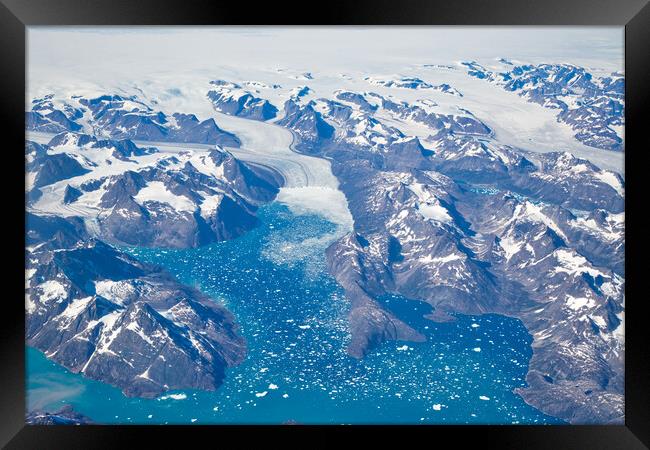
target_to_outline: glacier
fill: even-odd
[[[274,264],[301,267],[313,279],[328,270],[348,305],[334,319],[344,332],[332,345],[357,362],[385,356],[392,340],[402,358],[436,340],[428,328],[496,314],[520,321],[531,336],[531,354],[524,382],[513,387],[518,397],[547,416],[571,423],[621,423],[624,419],[624,131],[623,71],[616,58],[601,56],[592,61],[578,54],[536,56],[518,47],[489,56],[484,47],[459,59],[419,42],[386,61],[376,59],[388,47],[366,41],[377,32],[352,30],[370,49],[357,61],[331,54],[332,42],[349,35],[333,31],[331,43],[317,41],[323,30],[276,32],[278,50],[263,54],[254,48],[260,37],[216,32],[215,38],[234,45],[220,47],[222,63],[198,62],[172,70],[161,67],[119,76],[120,66],[107,68],[108,79],[93,79],[86,74],[90,63],[79,66],[76,74],[59,64],[44,68],[47,57],[34,52],[26,111],[26,206],[29,213],[26,278],[27,342],[70,371],[115,386],[129,396],[145,398],[180,389],[218,390],[246,359],[246,341],[254,341],[227,302],[215,302],[178,267],[176,276],[137,258],[168,261],[162,252],[196,251],[257,236],[269,208],[286,207],[297,227],[316,216],[330,224],[317,236],[308,233],[288,242],[270,233],[268,248],[259,255]],[[69,35],[42,30],[33,45],[49,47]],[[259,401],[272,397],[283,380],[256,387]],[[448,400],[431,400],[438,417],[453,413]],[[195,35],[178,34],[168,39],[202,48]],[[162,37],[138,31],[139,45],[151,45]],[[196,375],[163,371],[167,359]],[[307,333],[322,320],[315,316],[298,328]],[[162,353],[156,340],[163,336],[174,344]],[[87,46],[105,42],[106,36],[90,34]],[[486,345],[475,343],[468,350],[484,357]],[[497,394],[475,393],[484,404]],[[243,46],[259,56],[250,64],[250,53],[235,51]],[[124,36],[107,45],[109,55]],[[93,270],[84,269],[84,261],[93,261]],[[296,33],[310,38],[295,43]],[[488,31],[486,39],[502,39]]]

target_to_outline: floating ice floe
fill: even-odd
[[[158,400],[166,400],[170,399],[177,400],[183,400],[187,398],[187,395],[183,393],[179,393],[181,394],[171,394],[163,396],[158,398]]]

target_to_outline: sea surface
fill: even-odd
[[[473,424],[555,424],[563,422],[537,411],[512,392],[514,388],[523,386],[531,354],[531,337],[519,320],[496,315],[470,316],[458,315],[452,323],[434,323],[421,317],[432,309],[426,304],[391,295],[379,300],[398,316],[428,337],[426,343],[387,342],[359,362],[344,352],[349,336],[345,318],[349,307],[342,290],[326,271],[324,249],[341,233],[337,226],[316,215],[295,215],[285,206],[276,202],[259,209],[260,226],[239,238],[196,249],[170,250],[135,248],[122,249],[141,260],[163,266],[182,282],[193,285],[228,307],[234,314],[249,345],[246,361],[228,371],[225,383],[216,391],[174,390],[157,399],[126,398],[117,388],[72,373],[50,361],[37,349],[27,348],[27,379],[28,409],[55,410],[66,404],[98,423],[131,424],[302,423],[362,424],[377,423]]]

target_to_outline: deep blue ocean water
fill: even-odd
[[[248,346],[248,356],[242,364],[229,370],[225,384],[214,392],[188,390],[171,392],[156,400],[127,398],[117,389],[72,373],[46,359],[41,352],[28,347],[28,408],[55,410],[67,403],[98,423],[131,423],[135,424],[280,423],[291,421],[302,423],[480,423],[499,424],[562,423],[528,406],[512,389],[523,386],[533,341],[519,320],[495,315],[457,316],[457,321],[438,324],[421,317],[431,310],[429,305],[390,295],[380,300],[394,313],[427,336],[425,343],[387,342],[359,362],[344,352],[349,338],[345,317],[349,306],[340,288],[326,270],[323,251],[336,235],[336,226],[317,216],[294,215],[284,206],[274,203],[260,209],[261,226],[237,239],[196,249],[174,250],[132,248],[124,250],[144,261],[163,266],[185,283],[193,285],[227,306],[236,317]]]

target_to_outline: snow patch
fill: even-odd
[[[60,315],[61,317],[70,318],[76,318],[84,309],[91,301],[93,297],[85,297],[85,298],[73,300]]]
[[[585,308],[585,307],[590,308],[594,307],[595,303],[593,299],[583,298],[577,298],[570,295],[567,295],[566,299],[566,303],[569,308],[574,311]]]
[[[209,154],[195,153],[190,159],[190,163],[200,172],[206,175],[217,178],[222,179],[224,178],[224,169],[223,164],[216,165],[214,161]]]
[[[67,296],[67,292],[64,286],[60,282],[53,280],[48,280],[38,286],[43,292],[39,299],[43,303],[48,303],[53,300],[61,300]]]
[[[617,191],[619,195],[624,196],[624,188],[620,181],[616,176],[614,172],[605,170],[594,173],[595,177],[601,181],[609,185]]]
[[[196,208],[196,206],[191,200],[184,196],[176,195],[169,191],[163,182],[157,181],[150,182],[138,192],[134,199],[138,204],[142,205],[147,201],[155,201],[168,204],[177,211],[193,212]]]
[[[223,194],[214,194],[216,195],[205,196],[200,204],[200,214],[204,219],[208,220],[214,216],[223,199]]]

